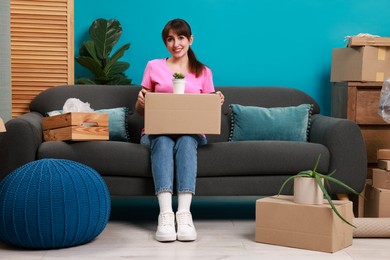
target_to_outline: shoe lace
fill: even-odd
[[[193,225],[192,218],[191,214],[186,212],[182,212],[184,213],[177,214],[177,220],[180,225],[187,225],[191,226]]]
[[[173,218],[173,214],[162,214],[161,217],[161,225],[163,226],[172,225],[173,221],[174,223]]]

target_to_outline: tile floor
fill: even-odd
[[[354,239],[352,246],[332,254],[258,243],[254,242],[255,214],[255,200],[259,198],[249,197],[242,198],[232,197],[199,197],[194,199],[192,209],[198,233],[198,239],[194,242],[178,242],[162,243],[155,241],[154,237],[158,208],[156,200],[151,197],[139,197],[137,198],[113,198],[112,205],[111,219],[104,231],[93,241],[85,245],[65,249],[51,250],[25,250],[12,247],[0,242],[0,259],[56,259],[60,258],[75,259],[172,259],[243,259],[247,260],[254,259],[354,259],[358,260],[369,259],[390,259],[390,239]]]

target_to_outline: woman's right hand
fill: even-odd
[[[145,96],[146,92],[149,92],[144,88],[143,88],[139,91],[138,95],[138,99],[137,100],[139,105],[143,108],[145,107]]]
[[[145,94],[148,92],[150,92],[150,90],[143,88],[139,91],[136,104],[136,108],[137,112],[141,115],[144,115],[145,101]]]

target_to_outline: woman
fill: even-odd
[[[197,147],[207,143],[206,137],[202,135],[152,135],[142,134],[141,143],[150,146],[151,152],[151,166],[156,193],[160,209],[156,234],[156,241],[173,241],[177,239],[181,241],[193,241],[198,237],[193,222],[190,207],[195,190],[197,167]],[[173,93],[172,77],[173,73],[182,73],[186,79],[185,93],[193,93],[206,94],[215,92],[211,70],[199,61],[191,48],[193,37],[189,24],[181,19],[175,19],[168,22],[162,32],[162,38],[171,57],[162,59],[157,59],[149,61],[145,69],[142,84],[143,88],[138,95],[136,106],[138,113],[144,115],[144,97],[146,92],[158,92]],[[176,185],[178,197],[178,208],[176,214],[177,234],[175,227],[175,215],[172,208],[172,201],[174,174],[176,174]],[[221,105],[224,100],[222,92],[216,92],[221,98]]]

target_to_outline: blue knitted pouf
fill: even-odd
[[[103,230],[108,222],[111,207],[110,196],[106,185],[101,176],[93,169],[83,164],[68,160],[54,159],[43,159],[26,164],[10,173],[0,184],[0,238],[6,242],[15,246],[38,249],[49,249],[69,247],[83,244],[89,242],[98,236]]]

